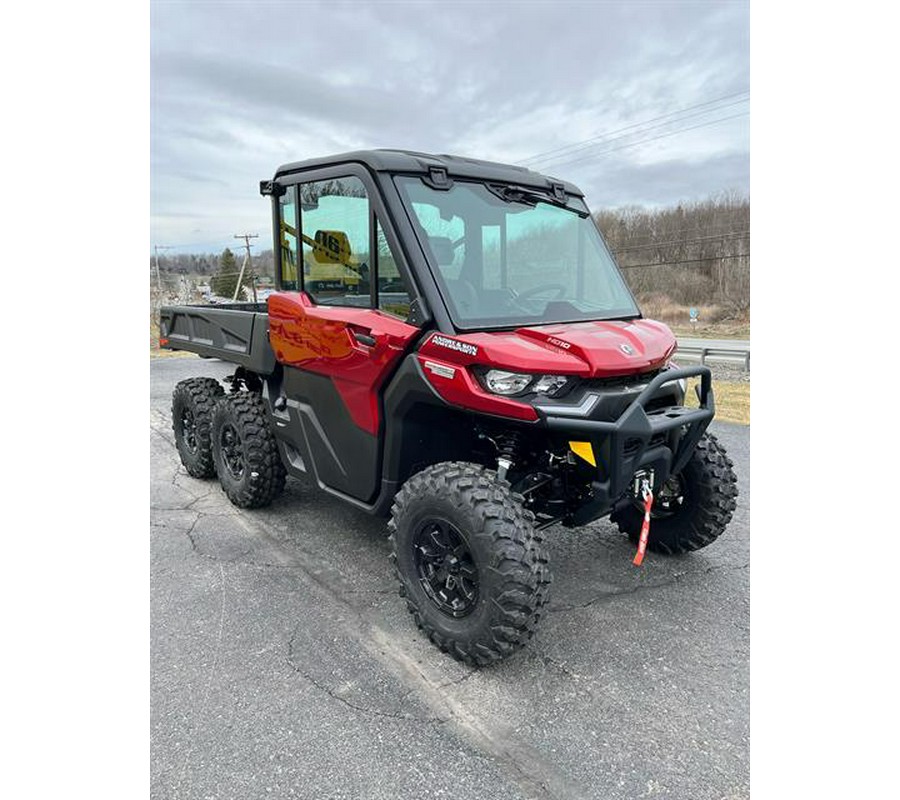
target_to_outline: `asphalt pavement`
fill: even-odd
[[[605,520],[576,531],[553,527],[546,535],[554,576],[550,608],[530,646],[498,665],[476,671],[445,656],[420,635],[397,592],[389,566],[385,524],[319,492],[310,482],[288,479],[286,492],[267,509],[246,511],[232,507],[215,482],[188,477],[175,452],[168,409],[175,382],[194,375],[225,376],[234,368],[221,362],[187,357],[152,359],[150,364],[151,556],[151,798],[240,800],[244,798],[675,798],[730,800],[749,796],[749,427],[714,423],[713,429],[736,463],[740,494],[734,520],[722,538],[703,551],[675,559],[649,554],[642,568],[632,566],[632,545]]]

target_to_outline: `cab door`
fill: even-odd
[[[276,430],[300,457],[305,471],[312,473],[321,486],[369,503],[380,489],[381,446],[383,430],[381,393],[385,383],[419,336],[420,329],[408,321],[412,296],[407,269],[396,260],[384,227],[369,198],[373,188],[361,175],[349,174],[290,186],[282,207],[282,278],[296,280],[297,290],[275,293],[268,298],[269,340],[277,360],[283,367],[282,391],[286,399],[285,425],[276,418]],[[294,246],[293,259],[283,255]]]

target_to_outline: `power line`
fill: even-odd
[[[231,241],[223,239],[224,240],[220,240],[201,242],[171,245],[167,246],[166,249],[183,250],[198,247],[206,247],[222,245],[228,245]]]
[[[749,115],[748,111],[740,113],[709,121],[668,132],[659,134],[649,138],[627,143],[611,148],[594,153],[589,153],[588,155],[554,164],[548,167],[555,170],[561,167],[592,160],[619,150],[640,145],[678,134]]]
[[[725,234],[719,234],[688,239],[675,239],[671,240],[650,242],[645,244],[631,245],[619,248],[610,247],[617,253],[635,250],[646,249],[670,245],[689,244],[713,240],[722,240],[740,238],[749,238],[749,230],[747,231],[737,232]]]
[[[198,277],[209,278],[228,277],[240,275],[240,271],[234,271],[232,272],[216,272],[207,274],[203,273],[191,273]],[[251,269],[249,276],[254,277],[260,277],[261,275]],[[263,276],[271,277],[264,273]]]
[[[702,103],[690,106],[616,129],[599,134],[585,140],[538,153],[518,162],[522,164],[543,159],[543,157],[571,149],[577,147],[583,143],[600,139],[670,117],[677,116],[683,113],[707,106],[713,105],[732,98],[749,94],[749,89],[740,92],[731,94]]]
[[[695,228],[669,231],[668,230],[662,231],[656,234],[647,234],[637,235],[633,237],[626,232],[624,237],[620,237],[619,233],[615,231],[611,231],[603,234],[608,246],[613,247],[612,241],[620,238],[624,238],[622,244],[633,245],[654,244],[661,240],[659,237],[672,235],[684,232],[701,235],[707,235],[709,230],[715,230],[715,227],[707,228]],[[722,236],[731,235],[734,231],[727,230],[722,233],[708,234],[714,238]],[[749,229],[745,232],[749,233]]]
[[[636,236],[640,241],[652,240],[656,237],[661,236],[669,236],[681,233],[693,233],[705,235],[711,231],[727,228],[727,233],[731,233],[732,222],[724,222],[713,225],[705,225],[702,223],[696,223],[688,227],[662,230],[656,233],[648,232],[633,232],[628,230],[627,223],[624,229],[626,234]],[[617,231],[611,229],[609,234],[604,234],[604,238],[608,241],[616,236]],[[606,213],[615,213],[607,211],[598,211],[594,213],[595,221],[599,215]],[[617,224],[623,219],[620,217],[612,217],[613,221]],[[749,231],[749,227],[745,230]]]
[[[616,227],[611,227],[608,233],[603,232],[603,237],[607,243],[621,235],[629,239],[636,238],[635,244],[655,241],[662,236],[674,236],[681,233],[690,233],[704,236],[711,235],[713,231],[720,231],[724,229],[723,233],[737,233],[745,230],[749,232],[750,228],[742,228],[738,230],[731,227],[736,223],[730,222],[721,222],[717,225],[705,225],[701,223],[697,223],[686,228],[679,228],[665,229],[654,232],[650,231],[642,231],[629,228],[627,223],[617,230],[618,225],[623,219],[617,216],[612,216],[606,220],[611,221]],[[605,213],[615,215],[614,211],[607,212],[599,211],[594,213],[594,218],[599,226],[601,222],[596,218]],[[644,221],[649,221],[652,217],[647,216]],[[640,227],[640,219],[636,227]],[[658,218],[654,221],[659,222]],[[717,233],[716,236],[722,235]]]
[[[699,106],[691,107],[675,112],[638,123],[594,137],[559,148],[555,151],[549,151],[541,156],[534,156],[519,163],[528,164],[536,164],[540,162],[551,162],[597,146],[606,144],[632,136],[644,134],[651,130],[677,124],[693,118],[715,113],[735,105],[741,104],[749,101],[749,96],[745,98],[691,113],[685,113]],[[649,124],[669,116],[676,116],[670,119],[653,125]],[[613,136],[628,130],[632,132],[619,136]],[[711,101],[702,105],[709,105],[717,101]]]
[[[738,258],[749,258],[749,253],[743,254],[716,256],[712,256],[704,258],[686,259],[668,262],[652,262],[640,264],[623,265],[619,264],[619,269],[630,269],[642,267],[659,266],[671,266],[680,264],[704,262],[708,261],[723,260]]]

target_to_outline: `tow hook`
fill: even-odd
[[[645,500],[644,487],[645,482],[649,484],[649,489],[652,491],[655,485],[655,472],[651,469],[638,471],[633,478],[632,490],[635,499]]]
[[[645,555],[648,541],[652,506],[653,502],[652,482],[653,478],[652,472],[648,473],[639,473],[635,477],[635,484],[636,494],[639,494],[644,503],[644,513],[637,551],[633,560],[634,566],[641,566]]]
[[[498,470],[497,468],[497,475],[500,481],[506,480],[506,475],[514,463],[508,458],[502,456],[497,459]]]

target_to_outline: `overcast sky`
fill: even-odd
[[[280,2],[152,2],[151,16],[151,242],[187,250],[220,251],[241,231],[260,233],[260,250],[272,246],[269,208],[257,185],[282,163],[363,148],[388,147],[462,155],[528,165],[581,186],[592,209],[632,204],[665,205],[732,188],[749,195],[749,9],[745,2],[630,2],[360,2],[356,3]]]

